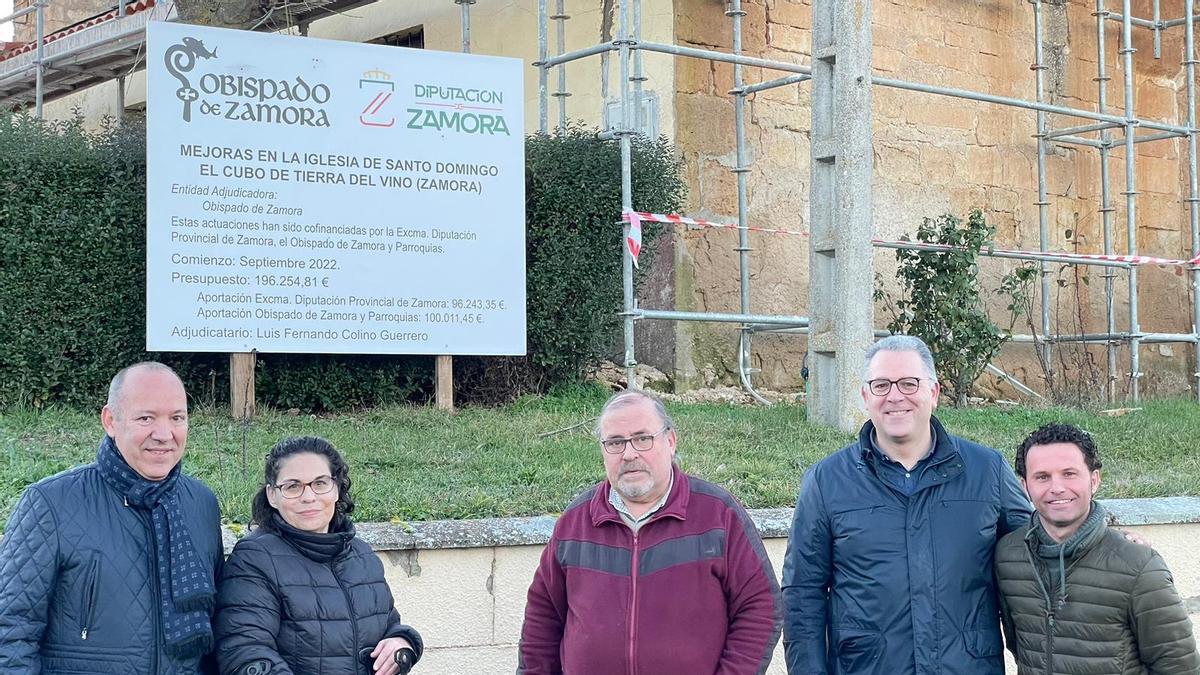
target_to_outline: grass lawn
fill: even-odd
[[[263,455],[279,438],[290,435],[319,435],[328,438],[344,453],[351,467],[358,520],[416,520],[526,515],[558,512],[583,488],[603,477],[602,464],[588,424],[561,433],[544,435],[591,419],[605,398],[603,392],[587,389],[556,396],[524,399],[504,408],[468,408],[451,417],[427,408],[398,407],[329,416],[292,416],[268,410],[247,425],[231,422],[226,411],[193,409],[185,469],[213,487],[228,521],[246,522],[251,494],[261,475]],[[1079,411],[1045,408],[941,409],[939,416],[952,432],[998,448],[1011,459],[1016,444],[1035,426],[1054,420],[1074,422],[1096,435],[1105,465],[1101,498],[1200,495],[1200,463],[1194,440],[1200,437],[1200,405],[1189,400],[1147,403],[1141,411],[1113,419]],[[792,506],[801,474],[808,466],[851,440],[851,436],[807,423],[803,406],[737,407],[722,405],[670,405],[680,436],[680,455],[684,469],[726,486],[750,508]],[[93,458],[102,431],[96,413],[54,409],[40,412],[17,410],[0,412],[0,522],[5,519],[26,484]]]

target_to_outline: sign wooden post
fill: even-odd
[[[247,420],[252,419],[255,413],[255,375],[256,353],[230,353],[230,364],[231,410],[234,419],[241,420]]]
[[[437,355],[436,359],[435,374],[435,402],[437,409],[452,412],[454,408],[453,389],[453,357],[449,355]]]

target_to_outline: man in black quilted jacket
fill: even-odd
[[[188,434],[187,398],[180,378],[164,364],[147,362],[125,368],[114,377],[100,417],[105,433],[94,462],[46,478],[28,487],[15,507],[0,543],[0,671],[6,675],[71,673],[172,675],[210,672],[211,620],[215,597],[214,580],[223,556],[217,500],[203,483],[180,472]]]

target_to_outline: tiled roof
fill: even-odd
[[[113,19],[118,18],[119,7],[114,8],[99,15],[83,20],[54,32],[45,36],[44,44],[48,44],[85,29]],[[26,43],[16,42],[0,43],[0,61],[6,60],[21,54],[36,50],[36,41]],[[126,16],[155,7],[155,0],[138,0],[134,2],[128,2],[125,7]]]

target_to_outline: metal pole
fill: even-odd
[[[745,133],[745,98],[742,65],[735,62],[733,66],[733,85],[736,92],[734,99],[735,113],[736,165],[732,170],[736,177],[738,216],[738,243],[737,248],[739,262],[740,313],[750,314],[750,283],[749,254],[751,250],[748,239],[747,167]],[[745,390],[761,403],[769,403],[754,391],[751,381],[751,333],[744,324],[739,335],[738,354],[739,378]],[[742,56],[742,23],[746,12],[742,9],[741,0],[731,0],[730,7],[725,13],[732,19],[732,38],[733,54]]]
[[[1036,115],[1037,163],[1038,198],[1037,202],[1039,223],[1039,251],[1046,252],[1049,248],[1049,205],[1046,182],[1046,138],[1047,128],[1045,111],[1039,110]],[[1044,102],[1044,73],[1045,69],[1043,49],[1042,4],[1040,0],[1033,0],[1034,12],[1035,62],[1033,68],[1035,73],[1036,101],[1040,104]],[[1040,265],[1040,284],[1041,328],[1043,336],[1049,336],[1051,331],[1050,308],[1050,275],[1052,271],[1043,261]],[[1040,358],[1045,369],[1048,382],[1053,380],[1051,349],[1048,345],[1044,346],[1039,345]]]
[[[631,316],[638,320],[665,320],[698,321],[724,323],[738,323],[755,324],[759,326],[803,326],[809,324],[809,318],[800,316],[764,315],[723,313],[713,312],[693,312],[670,310],[648,310],[636,309],[631,312]]]
[[[566,98],[570,96],[566,89],[566,78],[565,63],[560,63],[557,67],[557,90],[554,94],[558,103],[558,126],[560,130],[565,128],[567,124]],[[570,18],[564,11],[564,0],[556,0],[556,13],[549,18],[556,21],[556,39],[557,55],[565,54],[565,21]]]
[[[1132,55],[1136,51],[1133,46],[1130,16],[1131,0],[1123,0],[1122,45],[1119,51],[1123,56],[1124,84],[1124,110],[1127,121],[1124,138],[1126,183],[1124,192],[1126,200],[1127,255],[1137,255],[1136,189],[1134,129],[1134,80]],[[1129,332],[1135,336],[1130,339],[1130,394],[1133,402],[1137,403],[1140,397],[1139,382],[1140,376],[1140,340],[1136,335],[1140,332],[1138,310],[1138,272],[1136,267],[1129,270]]]
[[[1102,145],[1099,152],[1101,177],[1101,212],[1103,233],[1103,254],[1112,255],[1112,217],[1115,210],[1111,202],[1109,166],[1111,135],[1106,129],[1101,134]],[[1097,0],[1097,56],[1098,112],[1107,113],[1107,85],[1110,80],[1106,68],[1106,58],[1104,8],[1104,0]],[[1117,345],[1110,341],[1106,346],[1108,378],[1106,389],[1109,403],[1115,403],[1117,394]],[[1111,334],[1116,332],[1116,324],[1114,308],[1114,273],[1110,269],[1104,273],[1105,286],[1106,331]]]
[[[44,73],[45,67],[43,61],[44,56],[45,32],[44,12],[45,4],[42,0],[37,0],[36,5],[36,30],[37,34],[36,55],[35,94],[35,115],[37,119],[42,119],[43,115],[44,82]]]
[[[1187,109],[1189,177],[1189,188],[1188,205],[1193,257],[1200,254],[1200,188],[1198,188],[1198,142],[1196,126],[1196,100],[1194,36],[1194,24],[1190,21],[1185,24],[1185,47],[1184,60],[1187,76]],[[1195,353],[1196,368],[1193,376],[1197,378],[1196,392],[1197,400],[1200,400],[1200,270],[1192,269],[1191,274],[1193,301],[1193,317],[1192,328],[1193,338],[1196,342]],[[1194,11],[1194,0],[1185,0],[1185,16],[1192,16]]]
[[[976,101],[1099,121],[1114,122],[1123,127],[1131,121],[1124,117],[1097,113],[1093,111],[1035,102],[1011,97],[993,95],[974,91],[882,77],[871,75],[871,83],[899,89],[959,98]],[[759,58],[735,55],[709,50],[649,42],[641,42],[632,48],[653,52],[698,58],[727,63],[740,63],[747,66],[811,75],[812,68],[802,65]],[[1188,132],[1182,125],[1173,125],[1151,120],[1134,120],[1133,125],[1160,131],[1175,132],[1182,136]]]
[[[1132,25],[1152,29],[1155,27],[1155,22],[1150,20],[1130,16],[1129,21]],[[1118,22],[1123,22],[1129,13],[1120,14],[1113,12],[1106,12],[1104,17],[1110,20]]]
[[[538,0],[538,38],[539,60],[539,87],[539,132],[544,134],[548,132],[548,104],[547,91],[548,87],[547,54],[547,0]]]
[[[1153,22],[1153,36],[1154,58],[1161,59],[1161,36],[1163,27],[1161,21],[1160,0],[1153,0],[1152,4]]]
[[[743,93],[747,95],[774,88],[798,83],[811,80],[811,75],[794,75],[750,85],[745,85],[740,88]]]
[[[621,128],[617,131],[620,140],[622,207],[624,211],[632,211],[631,131],[629,127],[630,116],[630,45],[628,37],[629,9],[629,0],[620,0],[620,11],[618,35],[621,100]],[[636,362],[634,336],[634,318],[631,313],[636,309],[634,292],[633,263],[631,255],[623,240],[621,248],[623,267],[623,298],[625,315],[624,319],[625,365],[628,389],[638,388],[635,377]],[[626,223],[623,234],[628,237],[630,224]]]
[[[633,55],[633,91],[634,95],[633,106],[633,122],[632,129],[640,132],[643,128],[642,114],[643,98],[642,83],[647,79],[644,75],[642,64],[642,54],[641,50],[634,50]],[[633,38],[635,43],[641,40],[642,19],[641,14],[641,0],[633,0]]]
[[[116,84],[117,82],[117,119],[118,123],[123,123],[125,119],[125,77],[117,77]]]
[[[1074,258],[1048,252],[1039,253],[983,249],[979,254],[988,257],[1079,265],[1122,268],[1128,268],[1132,267],[1131,263],[1117,260],[1085,259]],[[933,251],[944,252],[955,249],[937,244],[925,244],[914,242],[896,242],[874,241],[873,246],[880,248]]]
[[[471,53],[470,20],[470,5],[474,4],[477,0],[455,0],[456,4],[460,5],[461,9],[461,32],[462,44],[461,49],[462,53]]]
[[[595,45],[585,48],[568,52],[559,56],[550,57],[539,63],[544,67],[548,68],[597,54],[605,53],[612,50],[619,49],[620,45],[614,41]]]

